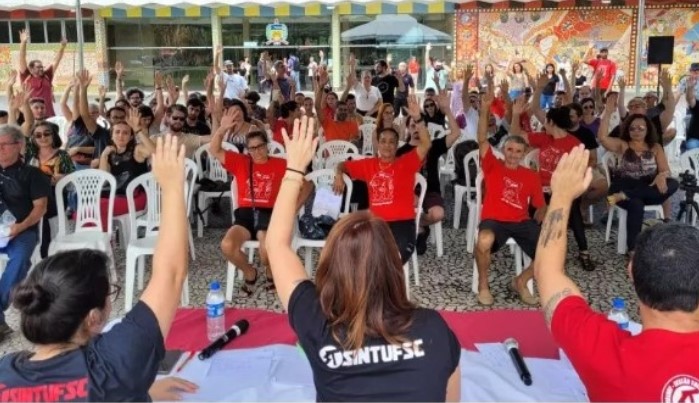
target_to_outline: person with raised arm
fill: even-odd
[[[699,229],[683,224],[656,225],[639,236],[637,251],[627,268],[637,297],[643,330],[635,336],[600,313],[593,311],[575,282],[566,275],[564,264],[567,251],[567,224],[572,202],[586,190],[592,179],[592,172],[588,165],[589,151],[580,146],[561,158],[551,180],[552,196],[539,239],[534,267],[535,277],[546,319],[556,342],[563,349],[586,388],[590,401],[682,401],[695,394],[699,378],[698,352],[699,347],[699,252],[696,247],[699,243]]]
[[[52,64],[45,68],[40,60],[32,60],[27,63],[26,52],[27,44],[30,39],[29,34],[26,29],[20,31],[20,43],[19,66],[20,82],[27,82],[31,90],[31,97],[42,99],[46,109],[46,117],[51,117],[55,116],[53,104],[53,80],[55,73],[58,69],[67,45],[67,41],[64,37],[60,43],[60,48],[56,53],[55,58]]]
[[[56,401],[112,401],[127,400],[148,401],[152,399],[172,398],[170,387],[192,392],[197,386],[185,381],[154,383],[160,362],[165,354],[164,340],[168,334],[177,309],[188,268],[187,216],[184,193],[184,147],[179,147],[175,138],[167,136],[159,140],[151,164],[162,193],[162,203],[160,231],[154,255],[152,276],[138,303],[109,332],[101,333],[111,314],[113,301],[117,299],[121,287],[111,281],[109,258],[103,252],[85,249],[58,253],[42,261],[14,291],[13,306],[19,310],[22,335],[35,346],[34,351],[22,351],[9,354],[0,359],[0,380],[3,396],[31,396],[31,400],[46,400],[47,395],[33,394],[34,390],[50,387],[57,392]]]
[[[266,242],[268,247],[271,267],[277,282],[277,292],[284,308],[288,310],[290,324],[308,358],[313,372],[318,401],[458,401],[460,397],[460,345],[454,334],[436,311],[416,307],[407,299],[399,250],[385,221],[368,212],[351,213],[336,223],[331,231],[319,261],[315,285],[308,278],[302,263],[291,246],[296,211],[293,206],[303,188],[303,171],[312,159],[318,140],[314,137],[314,120],[304,117],[295,121],[292,139],[284,130],[283,134],[287,152],[288,164],[274,208]],[[386,351],[387,354],[371,355],[370,351]]]

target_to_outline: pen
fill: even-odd
[[[187,358],[180,364],[176,371],[176,373],[179,373],[187,364],[195,355],[195,352],[193,351],[189,351],[188,354],[189,354]]]

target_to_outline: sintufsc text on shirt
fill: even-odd
[[[423,340],[418,339],[413,341],[396,344],[366,346],[356,350],[344,351],[333,345],[329,345],[320,349],[319,354],[321,360],[331,369],[336,369],[342,367],[350,367],[359,365],[372,364],[387,363],[410,360],[416,358],[424,357],[425,353],[422,348]]]

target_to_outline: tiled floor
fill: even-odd
[[[465,236],[466,212],[464,208],[462,219],[462,228],[456,230],[451,227],[453,202],[447,209],[447,218],[444,223],[444,256],[437,259],[434,246],[430,246],[427,253],[419,258],[421,286],[412,286],[412,300],[422,306],[445,310],[468,311],[491,309],[479,306],[474,295],[470,290],[473,257],[466,252],[466,240]],[[567,270],[588,298],[594,308],[607,311],[614,296],[621,296],[630,302],[631,317],[637,317],[634,293],[627,275],[624,257],[616,254],[615,231],[609,244],[604,244],[604,227],[598,222],[603,212],[598,208],[595,227],[586,231],[593,258],[597,263],[597,271],[587,273],[581,269],[576,258],[577,246],[570,236]],[[190,264],[190,276],[191,306],[203,307],[210,280],[218,280],[225,284],[226,263],[219,250],[219,243],[230,220],[229,212],[224,209],[221,217],[212,216],[210,226],[205,231],[203,238],[195,238],[196,260]],[[491,308],[532,309],[524,305],[507,289],[507,285],[514,272],[514,261],[505,247],[494,258],[490,278],[491,290],[497,303]],[[282,310],[275,294],[260,287],[250,298],[236,296],[230,307],[258,308],[278,311]],[[17,330],[11,338],[0,344],[0,355],[30,347]],[[115,250],[118,274],[123,280],[125,256],[123,250]],[[12,307],[8,312],[8,322],[12,328],[18,329],[18,314]],[[115,304],[112,316],[123,316],[123,295]],[[676,201],[684,195],[678,194],[672,199]],[[454,199],[448,190],[447,201]],[[221,206],[229,205],[225,199]]]

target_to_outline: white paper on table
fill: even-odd
[[[495,368],[512,368],[516,370],[508,353],[503,343],[475,343],[475,346],[481,355],[489,364]]]
[[[185,360],[189,357],[189,353],[185,352],[180,359],[171,372],[170,375],[179,377],[198,384],[204,381],[209,374],[212,364],[211,359],[205,360],[201,360],[196,356],[200,353],[197,351],[192,359],[187,362],[180,372],[176,372]]]
[[[338,195],[333,192],[332,189],[326,186],[323,186],[316,189],[312,210],[312,214],[314,217],[318,217],[322,215],[327,215],[335,219],[337,219],[341,211],[342,195]]]
[[[278,349],[274,351],[274,357],[272,365],[272,372],[271,377],[272,381],[282,385],[291,385],[303,387],[314,387],[314,383],[312,370],[307,358],[300,347],[291,349]]]

